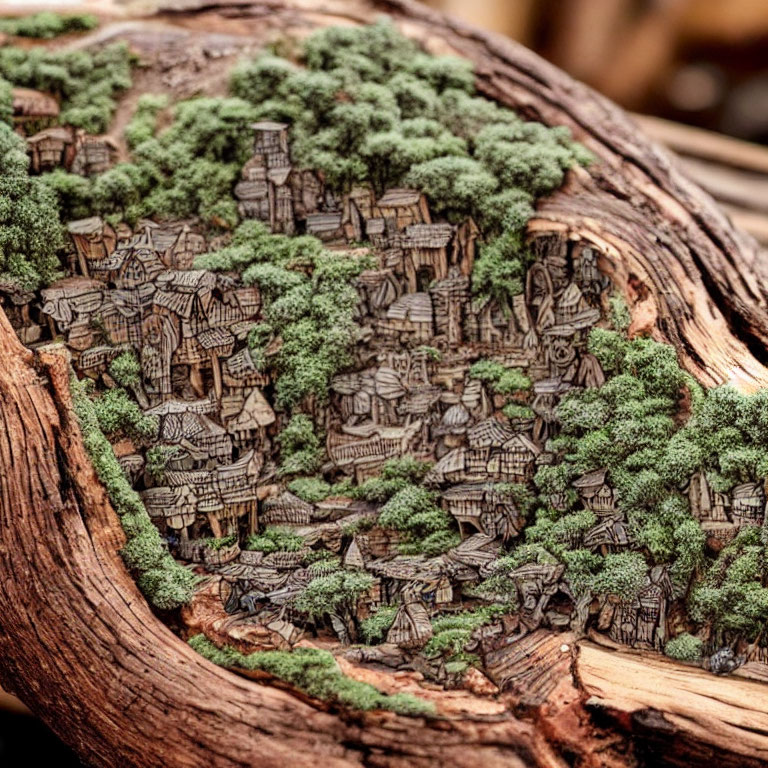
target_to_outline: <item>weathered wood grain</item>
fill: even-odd
[[[93,767],[163,768],[258,766],[506,766],[636,766],[632,743],[596,727],[575,687],[567,700],[550,701],[523,721],[509,712],[493,718],[406,719],[389,714],[338,714],[278,689],[265,687],[220,670],[196,655],[152,614],[117,556],[123,532],[87,458],[69,402],[66,361],[51,349],[34,356],[20,345],[5,317],[0,317],[0,574],[0,684],[14,691]],[[568,124],[598,159],[589,171],[575,172],[566,188],[542,204],[532,231],[561,231],[600,242],[606,255],[604,268],[635,302],[634,311],[658,337],[675,343],[688,368],[708,384],[731,380],[748,389],[768,382],[764,347],[768,337],[768,282],[756,243],[734,228],[710,198],[687,179],[667,154],[646,140],[623,112],[514,43],[460,24],[408,0],[274,0],[220,3],[188,0],[185,12],[168,11],[156,21],[118,27],[159,46],[172,26],[197,36],[216,23],[230,35],[261,41],[277,31],[301,34],[316,24],[369,21],[380,11],[390,12],[406,31],[434,50],[453,50],[476,61],[481,91],[547,124]],[[704,765],[714,753],[710,736],[713,712],[705,707],[677,711],[675,697],[692,695],[684,678],[665,676],[663,707],[670,707],[681,746],[674,757],[687,756],[689,765]],[[648,712],[653,691],[634,701],[620,698],[622,685],[642,672],[632,657],[617,657],[609,677],[588,649],[579,675],[592,680],[616,711]],[[766,758],[761,727],[740,746],[728,738],[717,744],[732,764],[755,765]],[[638,743],[668,732],[667,719],[644,718],[642,727],[628,727]],[[738,682],[727,710],[714,709],[726,726],[737,717],[736,696],[750,697],[756,683]],[[734,733],[747,732],[747,709]],[[109,27],[97,34],[103,39],[117,31]]]

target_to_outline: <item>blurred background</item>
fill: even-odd
[[[427,4],[452,13],[476,25],[509,35],[627,108],[718,131],[750,141],[768,143],[768,0],[426,0]]]

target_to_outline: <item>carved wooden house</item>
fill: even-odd
[[[276,416],[271,406],[258,388],[254,387],[243,402],[242,409],[226,422],[227,431],[232,436],[234,444],[239,447],[254,445],[261,449],[265,448],[266,434],[266,429],[275,422]]]
[[[130,344],[137,348],[140,347],[144,334],[142,326],[143,316],[140,301],[136,301],[134,297],[123,292],[113,290],[105,292],[104,302],[96,318],[104,332],[106,341],[113,344]]]
[[[417,649],[423,647],[433,635],[433,631],[426,608],[416,596],[409,596],[400,605],[393,622],[387,634],[387,642],[398,646],[404,649]]]
[[[73,328],[87,326],[91,320],[102,307],[104,300],[104,287],[102,283],[83,277],[68,277],[57,281],[41,291],[43,305],[42,313],[49,318],[52,325],[52,336],[56,336],[56,330],[72,333]]]
[[[431,340],[434,334],[434,323],[432,303],[429,293],[406,293],[390,305],[386,315],[386,319],[378,323],[379,330],[384,335],[406,344],[410,342],[420,342],[425,343]]]
[[[30,310],[36,297],[34,292],[25,290],[15,280],[5,279],[0,279],[0,306],[5,313],[9,321],[19,337],[23,344],[32,344],[41,338],[43,327],[39,324],[35,305],[34,318]]]
[[[766,500],[762,482],[740,484],[733,488],[731,495],[732,501],[731,512],[734,524],[739,528],[764,525]]]
[[[511,498],[501,490],[488,483],[463,483],[444,490],[441,495],[443,506],[457,521],[463,539],[478,532],[494,538],[508,539],[516,535],[521,527],[522,521],[516,506]]]
[[[179,270],[187,270],[192,269],[194,258],[206,251],[206,241],[204,236],[196,232],[186,222],[177,224],[168,224],[152,229],[152,237],[153,245],[163,263],[168,269]]]
[[[251,127],[254,131],[254,155],[263,157],[267,169],[290,167],[290,156],[288,140],[288,124],[270,121],[262,121],[251,124]]]
[[[627,547],[630,543],[627,525],[623,513],[614,511],[613,513],[603,514],[595,525],[585,533],[582,540],[568,542],[575,548],[582,546],[594,550],[600,550],[602,554],[618,551]]]
[[[448,250],[454,234],[454,227],[449,224],[415,224],[406,227],[398,239],[398,244],[403,253],[402,262],[398,265],[400,273],[404,275],[408,292],[427,291],[434,280],[443,280],[448,277]]]
[[[668,604],[672,594],[672,585],[666,566],[653,566],[647,575],[645,584],[634,601],[614,604],[614,611],[609,631],[610,638],[615,641],[634,647],[662,650],[668,638],[668,632],[666,616]]]
[[[343,215],[341,211],[329,211],[310,214],[306,217],[306,230],[307,234],[311,235],[328,244],[340,244],[345,242],[345,234],[343,224]]]
[[[585,506],[599,516],[612,514],[615,510],[615,500],[613,490],[606,481],[607,469],[599,469],[584,475],[573,482],[573,486],[577,491]]]
[[[27,138],[27,147],[30,158],[30,170],[34,173],[40,173],[53,170],[60,167],[65,168],[69,167],[74,157],[74,148],[72,132],[67,128],[59,126],[44,129]]]
[[[413,447],[414,440],[422,426],[420,421],[415,421],[407,426],[399,427],[387,427],[376,424],[365,424],[358,427],[347,427],[344,433],[329,432],[326,444],[329,457],[339,468],[355,476],[358,482],[376,474],[378,470],[388,459],[403,455],[416,453]]]
[[[459,345],[463,342],[465,314],[470,298],[470,279],[465,275],[461,274],[454,268],[445,279],[441,279],[431,285],[429,291],[433,304],[436,336],[442,336],[450,347],[454,347]]]
[[[190,384],[200,397],[206,393],[201,371],[212,367],[212,361],[219,351],[231,354],[232,335],[226,338],[214,337],[208,340],[208,350],[203,345],[199,335],[209,330],[208,312],[212,302],[216,278],[213,273],[203,270],[170,270],[160,273],[155,282],[157,289],[153,298],[153,313],[166,317],[176,326],[179,341],[173,355],[173,365],[188,365]],[[221,340],[222,346],[215,346]]]
[[[194,401],[168,400],[148,410],[146,414],[157,416],[159,420],[158,439],[160,443],[179,446],[180,450],[179,457],[172,459],[178,469],[194,469],[204,467],[210,463],[214,465],[231,463],[233,446],[231,439],[226,430],[211,419],[206,414],[216,412],[216,402],[209,399]]]
[[[262,512],[262,522],[268,525],[275,525],[279,526],[290,525],[297,526],[306,525],[311,522],[313,514],[313,506],[287,490],[280,495],[269,499],[263,503]]]
[[[92,136],[79,132],[75,141],[74,155],[71,166],[71,172],[84,176],[93,176],[109,170],[117,161],[119,153],[119,147],[115,140],[108,136]]]
[[[157,487],[148,489],[142,492],[142,500],[150,517],[162,530],[163,526],[167,528],[180,533],[186,538],[188,534],[188,529],[195,523],[198,499],[191,486],[187,485],[178,485],[173,487]]]
[[[81,274],[86,277],[102,277],[105,273],[101,270],[94,270],[93,276],[91,273],[93,266],[101,264],[114,252],[117,242],[115,230],[98,216],[82,219],[67,223],[67,230],[73,242]]]
[[[417,190],[398,188],[394,188],[386,191],[384,195],[376,202],[378,217],[393,222],[395,230],[402,230],[409,226],[416,224],[431,224],[431,218],[428,204],[424,195]]]
[[[57,123],[60,112],[59,104],[54,97],[40,91],[26,88],[14,87],[12,91],[12,118],[14,125],[25,133],[33,133],[42,129],[53,126]]]

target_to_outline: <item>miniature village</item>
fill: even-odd
[[[445,215],[417,185],[332,187],[322,171],[296,163],[290,122],[262,119],[248,124],[252,155],[241,167],[233,191],[240,223],[234,234],[213,232],[198,218],[142,217],[131,223],[99,215],[65,221],[64,275],[36,291],[6,279],[0,286],[3,308],[26,345],[65,344],[77,379],[86,382],[97,409],[109,400],[116,426],[106,432],[120,466],[170,554],[196,577],[192,599],[218,612],[217,631],[241,650],[287,650],[307,641],[359,662],[416,670],[443,686],[459,685],[467,669],[475,665],[499,684],[520,659],[525,639],[542,630],[592,636],[694,662],[708,655],[713,672],[728,672],[746,658],[763,660],[766,650],[743,628],[711,617],[740,595],[711,580],[697,619],[686,607],[694,581],[705,572],[706,558],[725,567],[757,550],[767,508],[762,478],[745,467],[761,467],[757,437],[735,471],[708,472],[703,451],[663,472],[651,500],[629,498],[662,459],[656,444],[644,443],[605,463],[583,442],[620,418],[661,439],[680,454],[687,453],[674,413],[699,390],[660,344],[628,338],[628,307],[600,269],[600,245],[539,228],[525,237],[530,259],[517,291],[477,293],[473,284],[484,243],[483,230],[471,215]],[[325,392],[305,388],[293,401],[280,387],[274,362],[291,353],[292,306],[316,277],[320,258],[338,267],[354,328],[344,365],[330,377]],[[57,100],[41,92],[17,87],[13,94],[13,126],[26,143],[31,175],[55,170],[92,178],[115,166],[119,149],[111,139],[58,123]],[[268,244],[309,240],[314,265],[298,256],[285,270],[299,276],[294,284],[271,283],[266,268],[253,280],[234,258],[250,236]],[[629,403],[616,393],[642,379],[648,390]],[[602,393],[618,404],[612,412],[602,407]],[[657,508],[666,528],[648,517]]]

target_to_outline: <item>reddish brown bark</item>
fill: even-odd
[[[14,691],[92,766],[189,768],[193,766],[428,766],[628,766],[637,764],[631,743],[597,727],[585,705],[588,695],[600,698],[604,693],[593,679],[582,692],[566,674],[546,703],[522,712],[423,720],[380,714],[332,713],[318,704],[218,669],[196,654],[153,615],[117,555],[123,539],[118,520],[88,461],[70,405],[67,362],[60,352],[40,349],[36,357],[20,345],[5,317],[0,317],[0,574],[0,684]],[[570,125],[598,158],[589,171],[574,172],[566,188],[542,204],[531,233],[557,230],[596,241],[605,255],[603,267],[627,294],[643,299],[635,308],[635,319],[676,345],[687,366],[708,384],[734,379],[747,389],[768,382],[763,349],[768,336],[768,286],[755,242],[734,229],[706,195],[680,175],[670,157],[644,139],[620,110],[514,43],[467,27],[408,0],[324,2],[317,0],[269,0],[258,3],[187,3],[198,9],[166,14],[163,21],[201,36],[208,30],[261,42],[276,32],[300,33],[317,24],[369,20],[386,10],[430,48],[455,51],[476,61],[481,91],[545,123]],[[691,765],[705,764],[714,753],[754,764],[765,756],[762,732],[733,758],[733,743],[714,743],[701,734],[713,712],[682,703],[676,725]],[[666,719],[646,718],[638,728],[637,713],[654,711],[646,698],[616,697],[613,687],[605,699],[623,727],[643,744],[649,733],[664,732]],[[621,655],[602,668],[593,658],[583,676],[608,676],[620,688],[624,668]],[[132,38],[162,48],[165,31],[149,26],[128,30]]]

